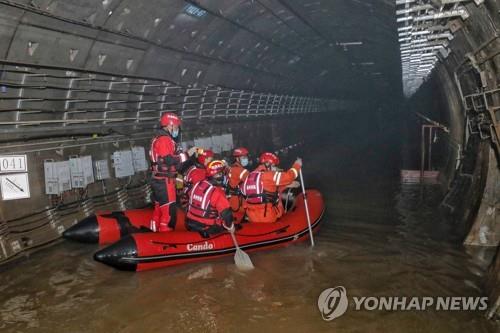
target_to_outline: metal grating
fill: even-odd
[[[350,102],[321,99],[310,97],[282,95],[210,86],[198,88],[184,87],[161,79],[119,75],[55,67],[8,63],[4,63],[0,78],[0,129],[16,129],[37,126],[47,126],[64,128],[81,124],[103,126],[119,123],[127,124],[156,122],[162,112],[176,112],[186,119],[252,117],[319,112],[323,112],[339,106],[347,107]]]
[[[408,98],[415,93],[434,68],[439,59],[445,59],[449,54],[449,44],[457,30],[461,28],[462,20],[466,20],[470,16],[464,4],[472,1],[468,0],[396,0],[398,29],[402,66],[402,76],[404,93]],[[485,0],[473,0],[476,5],[482,4]]]

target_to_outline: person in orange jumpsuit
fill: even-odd
[[[266,152],[261,155],[259,159],[260,166],[248,175],[246,179],[240,186],[241,191],[245,199],[244,206],[249,221],[256,223],[272,223],[277,221],[284,213],[284,208],[280,198],[281,194],[285,187],[291,185],[298,176],[302,165],[302,161],[299,157],[288,171],[277,171],[277,165],[279,165],[279,158],[273,153]]]
[[[181,124],[181,119],[176,115],[172,113],[164,113],[160,119],[161,130],[157,134],[152,141],[149,153],[151,162],[151,167],[152,175],[150,184],[152,189],[154,202],[154,210],[150,225],[151,230],[157,232],[163,232],[175,230],[176,220],[176,190],[175,181],[177,170],[188,160],[188,156],[194,155],[195,149],[191,149],[186,155],[177,145],[176,140],[178,136]]]
[[[245,180],[249,173],[249,172],[246,168],[248,165],[248,158],[249,152],[245,147],[241,147],[233,150],[233,155],[235,162],[230,166],[228,174],[228,184],[226,193],[229,199],[230,205],[233,212],[243,211],[243,198],[240,192],[239,185]]]
[[[189,231],[195,231],[200,233],[204,238],[208,238],[213,235],[223,232],[225,229],[229,231],[234,231],[233,217],[229,202],[226,198],[224,188],[226,167],[225,163],[219,160],[216,160],[207,165],[207,179],[196,183],[189,192],[189,197],[186,221],[186,226]]]

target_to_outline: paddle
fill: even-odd
[[[234,233],[234,227],[230,232],[233,242],[236,248],[234,259],[236,266],[241,270],[250,270],[254,269],[254,266],[250,258],[247,253],[246,253],[242,250],[241,249],[238,244]]]
[[[302,189],[305,205],[306,214],[308,225],[311,243],[312,248],[315,245],[313,236],[311,224],[309,211],[307,199],[303,177],[302,170],[302,168],[299,172]]]

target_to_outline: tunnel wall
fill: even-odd
[[[13,145],[1,148],[17,154],[26,154],[28,158],[31,199],[0,202],[0,263],[5,263],[25,256],[40,248],[52,244],[59,239],[63,231],[85,217],[93,214],[97,211],[109,210],[113,211],[144,207],[150,203],[151,188],[148,184],[149,172],[140,171],[131,176],[117,177],[113,168],[111,156],[114,151],[129,150],[133,147],[142,147],[148,152],[152,132],[148,131],[121,135],[84,137],[68,139],[37,140],[27,145]],[[232,134],[232,147],[245,146],[249,148],[254,165],[259,154],[265,151],[275,151],[280,157],[284,168],[296,157],[292,151],[316,139],[310,132],[310,128],[320,126],[320,114],[313,115],[275,118],[271,120],[227,121],[213,123],[209,126],[202,124],[188,123],[183,131],[182,140],[187,143],[197,139]],[[77,188],[66,190],[57,195],[47,195],[44,179],[44,162],[48,160],[59,161],[66,161],[72,156],[91,156],[93,160],[109,160],[111,178],[103,180],[98,180],[81,189]],[[225,149],[215,156],[231,161],[229,150]]]
[[[352,85],[351,64],[341,50],[338,75],[344,79],[324,84],[329,78],[318,55],[325,46],[314,31],[279,1],[263,1],[258,4],[245,1],[197,2],[178,0],[167,1],[103,0],[18,0],[0,2],[0,152],[4,155],[27,154],[31,198],[0,202],[0,261],[6,261],[56,240],[65,228],[98,209],[120,209],[143,206],[148,203],[150,190],[146,184],[147,172],[139,171],[131,177],[116,177],[81,188],[62,191],[58,194],[46,194],[44,161],[65,162],[72,157],[91,156],[93,160],[106,160],[112,169],[111,155],[116,151],[142,147],[146,152],[162,112],[175,112],[185,120],[185,141],[212,135],[233,134],[234,144],[248,145],[252,149],[278,149],[280,145],[292,145],[280,133],[301,122],[317,118],[315,114],[356,108],[359,102],[334,98],[332,91],[343,95],[345,85]],[[247,137],[260,137],[264,139],[248,142]]]
[[[446,60],[442,58],[429,81],[424,85],[423,90],[430,85],[437,87],[442,91],[432,96],[443,96],[439,107],[425,110],[432,119],[441,119],[450,130],[447,140],[451,143],[447,147],[445,162],[440,167],[447,193],[441,205],[444,211],[450,216],[450,220],[462,234],[466,245],[487,246],[498,249],[500,238],[500,197],[498,135],[500,119],[500,96],[499,92],[500,78],[500,45],[499,34],[500,28],[499,3],[495,1],[485,1],[483,5],[477,6],[473,3],[466,5],[471,17],[462,23],[450,45],[450,53]],[[498,259],[492,262],[487,285],[491,305],[490,317],[499,316],[500,290]],[[414,98],[422,97],[418,93]]]

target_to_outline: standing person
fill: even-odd
[[[277,171],[277,167],[280,162],[278,157],[274,153],[267,152],[262,154],[259,159],[260,164],[255,171],[251,172],[246,179],[240,186],[241,191],[245,199],[246,214],[250,222],[270,223],[275,222],[284,214],[284,208],[280,198],[280,194],[285,187],[292,184],[299,174],[302,165],[302,161],[299,157],[288,171]]]
[[[223,232],[225,230],[232,231],[234,227],[232,212],[224,191],[225,175],[226,164],[218,159],[210,163],[207,167],[207,179],[195,184],[189,193],[189,198],[186,222],[187,230],[199,232],[204,238],[208,238],[213,235]]]
[[[239,186],[248,176],[249,172],[246,168],[248,165],[249,161],[248,157],[249,153],[248,149],[241,147],[233,150],[234,163],[230,166],[228,174],[228,196],[232,211],[234,212],[243,211],[243,198],[240,191]]]
[[[154,210],[150,225],[151,230],[157,232],[165,232],[174,230],[176,223],[176,177],[177,171],[187,159],[188,156],[177,146],[176,141],[178,137],[182,121],[178,116],[173,113],[164,113],[160,119],[160,130],[152,141],[150,151],[150,155],[152,174],[151,183],[154,199]],[[195,153],[195,149],[191,148],[187,154],[190,156]]]

